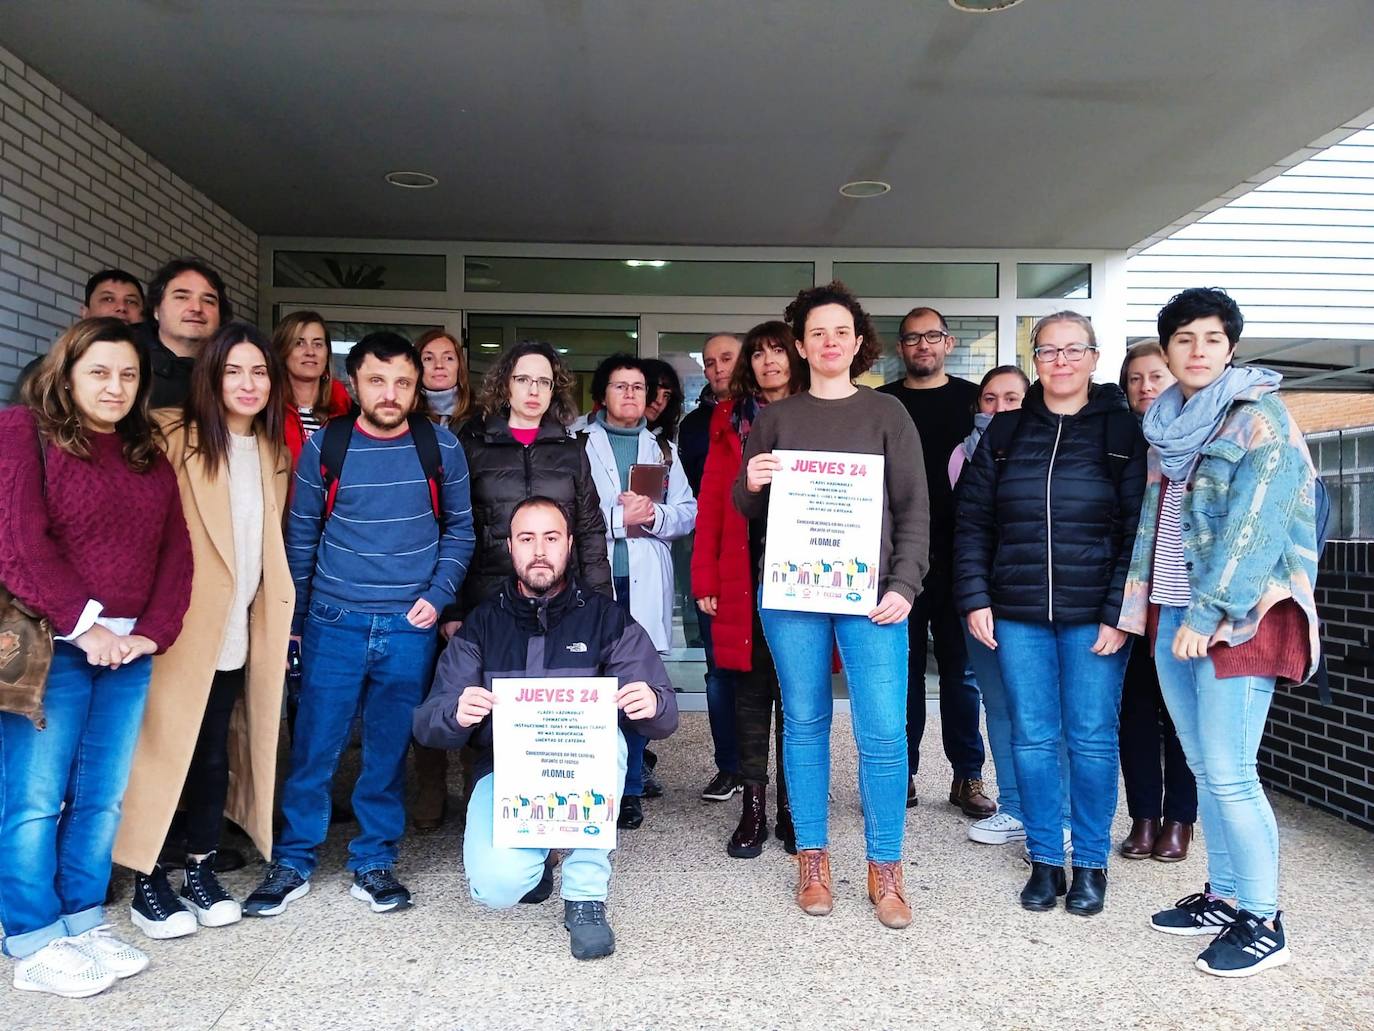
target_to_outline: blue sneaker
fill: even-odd
[[[272,863],[260,885],[249,895],[242,907],[243,915],[262,917],[274,916],[284,912],[289,903],[307,894],[310,889],[309,881],[291,868],[281,863]]]
[[[1150,921],[1151,927],[1161,932],[1176,935],[1217,935],[1233,924],[1237,915],[1236,910],[1223,900],[1211,894],[1210,882],[1204,884],[1204,891],[1186,896],[1178,900],[1172,908],[1160,911],[1152,916]]]
[[[1281,913],[1275,913],[1272,930],[1258,917],[1242,908],[1231,926],[1221,932],[1213,942],[1195,961],[1198,969],[1217,976],[1238,978],[1251,976],[1269,968],[1286,964],[1290,958],[1281,921]]]

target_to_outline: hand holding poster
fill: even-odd
[[[884,457],[879,455],[783,450],[772,452],[782,463],[771,481],[763,573],[763,607],[798,611],[865,615],[877,605],[883,517]]]
[[[613,677],[579,678],[497,678],[490,685],[498,703],[492,708],[494,757],[493,785],[494,797],[493,842],[496,847],[615,849],[618,775],[617,679]]]

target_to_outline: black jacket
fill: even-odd
[[[1106,455],[1108,411],[1128,412],[1124,393],[1114,384],[1093,385],[1086,406],[1073,416],[1056,416],[1045,407],[1042,388],[1036,383],[1025,398],[1018,428],[1002,463],[994,460],[988,428],[961,476],[957,491],[955,549],[955,602],[961,614],[991,606],[995,617],[1027,622],[1100,623],[1116,626],[1144,490],[1146,445],[1138,427],[1134,427],[1132,452],[1116,474]],[[1007,412],[993,421],[1017,417]]]
[[[468,463],[476,548],[456,605],[445,612],[445,619],[458,619],[498,592],[513,573],[508,547],[510,515],[518,502],[534,495],[544,495],[562,504],[573,520],[574,550],[570,572],[587,587],[611,596],[611,579],[601,507],[581,440],[569,436],[562,426],[546,416],[531,447],[526,447],[512,437],[506,420],[499,415],[470,419],[457,433]]]
[[[681,420],[678,429],[677,441],[679,456],[694,497],[699,495],[709,448],[710,422],[718,401],[708,384],[703,390],[696,408]]]
[[[512,577],[497,594],[473,610],[442,653],[427,700],[413,712],[413,733],[421,745],[452,750],[470,744],[477,754],[474,777],[481,777],[492,769],[492,729],[490,716],[470,729],[458,726],[455,716],[459,695],[471,684],[490,688],[492,678],[616,676],[621,686],[638,681],[647,682],[659,700],[656,714],[646,720],[630,721],[621,713],[620,724],[650,739],[664,739],[676,730],[679,718],[674,688],[649,635],[610,598],[572,582],[553,598],[531,599],[519,594]]]

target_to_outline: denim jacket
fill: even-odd
[[[1253,638],[1265,613],[1279,601],[1292,597],[1306,614],[1309,632],[1308,676],[1315,670],[1320,650],[1319,624],[1314,593],[1317,570],[1314,470],[1306,443],[1278,395],[1265,386],[1239,395],[1214,437],[1204,446],[1182,499],[1181,520],[1182,546],[1192,594],[1184,624],[1218,643],[1237,645]],[[1146,488],[1118,628],[1134,634],[1145,634],[1162,482],[1158,452],[1149,450]]]

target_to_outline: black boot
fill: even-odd
[[[788,854],[797,855],[796,836],[789,805],[784,801],[780,801],[777,821],[774,828],[774,832]]]
[[[1051,910],[1056,906],[1057,898],[1066,893],[1066,879],[1064,869],[1060,866],[1033,861],[1031,874],[1020,895],[1021,905],[1027,910],[1039,912]]]
[[[743,790],[742,814],[738,825],[727,845],[727,853],[734,858],[756,858],[761,854],[764,841],[768,838],[765,790],[764,785],[745,783]]]
[[[1073,871],[1072,884],[1068,892],[1065,903],[1067,911],[1082,916],[1092,916],[1102,911],[1104,905],[1107,882],[1106,869],[1082,868],[1075,867]]]
[[[631,795],[626,795],[621,800],[617,824],[618,828],[630,830],[638,828],[643,822],[642,802],[639,796]]]

